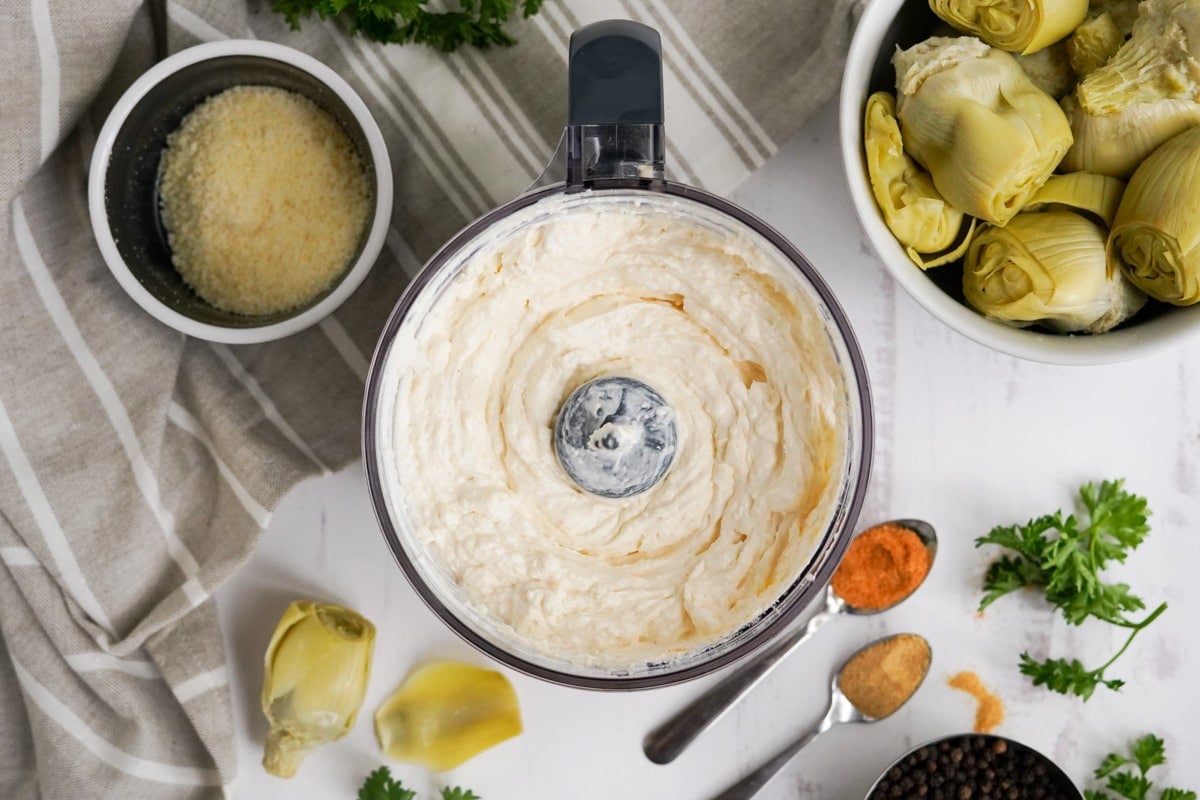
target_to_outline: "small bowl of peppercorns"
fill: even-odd
[[[961,734],[938,739],[915,748],[899,758],[880,776],[868,794],[866,800],[884,800],[922,798],[929,800],[1082,800],[1083,796],[1061,769],[1048,758],[1028,746],[1004,737],[980,734]]]

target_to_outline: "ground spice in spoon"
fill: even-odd
[[[834,592],[852,607],[861,610],[880,610],[891,606],[905,598],[922,583],[931,566],[931,556],[923,541],[914,531],[896,523],[890,522],[875,526],[863,532],[851,542],[841,563],[832,578],[831,584]]]
[[[867,717],[881,719],[892,714],[909,699],[919,686],[927,673],[931,660],[931,649],[925,639],[915,634],[900,634],[883,640],[860,651],[844,665],[838,676],[838,687],[857,710]]]

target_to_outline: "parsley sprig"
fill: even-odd
[[[408,43],[424,44],[449,52],[465,44],[484,49],[493,46],[512,46],[515,40],[503,27],[518,8],[518,0],[460,0],[457,9],[438,12],[427,10],[428,0],[274,0],[273,7],[276,12],[283,14],[293,29],[299,28],[300,20],[316,13],[321,19],[340,18],[345,20],[352,32],[378,42],[403,44]],[[545,0],[520,0],[519,7],[523,18],[531,17],[539,11]]]
[[[1094,776],[1097,780],[1106,779],[1105,789],[1127,800],[1148,800],[1152,783],[1147,776],[1150,769],[1166,762],[1164,741],[1151,733],[1135,741],[1129,757],[1110,752],[1095,771]],[[1196,792],[1166,787],[1160,793],[1159,800],[1197,800]],[[1102,790],[1085,790],[1085,800],[1113,800],[1113,796]],[[1119,771],[1128,766],[1136,767],[1137,774],[1128,769]]]
[[[1100,575],[1112,563],[1123,563],[1130,552],[1138,547],[1149,533],[1147,500],[1124,490],[1123,480],[1103,481],[1098,488],[1090,482],[1079,489],[1080,500],[1087,513],[1086,525],[1074,515],[1065,516],[1061,510],[1031,520],[1024,525],[998,526],[976,541],[976,547],[991,543],[1014,551],[993,561],[985,575],[980,611],[1005,595],[1027,587],[1037,587],[1070,624],[1079,625],[1090,617],[1131,631],[1127,639],[1114,656],[1098,668],[1088,669],[1077,659],[1050,658],[1039,662],[1027,652],[1020,656],[1020,671],[1053,691],[1088,699],[1100,685],[1118,691],[1125,683],[1119,678],[1107,678],[1106,671],[1128,648],[1136,636],[1168,608],[1164,602],[1139,621],[1127,616],[1146,607],[1126,583],[1108,583]]]
[[[414,800],[417,792],[405,788],[401,782],[393,778],[388,767],[382,766],[369,774],[358,791],[357,800]],[[440,792],[442,800],[482,800],[470,790],[454,787],[452,788],[442,788]]]

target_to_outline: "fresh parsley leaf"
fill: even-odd
[[[1153,784],[1147,775],[1152,768],[1166,763],[1165,745],[1163,741],[1151,733],[1135,741],[1129,756],[1112,753],[1108,754],[1094,773],[1095,779],[1106,779],[1105,788],[1125,800],[1148,800]],[[1159,794],[1159,800],[1196,800],[1196,792],[1167,787]],[[1112,800],[1112,796],[1100,790],[1084,791],[1085,800]],[[1120,770],[1125,767],[1136,767],[1136,774],[1132,769]]]
[[[1106,785],[1108,789],[1130,800],[1145,800],[1148,796],[1152,783],[1143,775],[1136,776],[1130,772],[1118,772],[1109,777]]]
[[[1087,670],[1079,660],[1049,659],[1040,662],[1034,659],[1027,653],[1021,653],[1019,670],[1033,679],[1034,685],[1043,685],[1053,691],[1063,694],[1072,694],[1080,697],[1085,701],[1091,697],[1097,687],[1102,684],[1112,690],[1119,690],[1124,684],[1120,679],[1104,679],[1102,670]]]
[[[1187,791],[1174,788],[1165,788],[1160,796],[1160,800],[1197,800],[1197,793],[1194,791]]]
[[[414,800],[416,793],[403,787],[402,783],[392,778],[390,771],[387,766],[382,766],[369,774],[360,788],[356,800]],[[338,0],[330,0],[331,3]]]
[[[1135,763],[1133,760],[1115,753],[1109,753],[1102,762],[1100,766],[1094,771],[1094,777],[1098,779],[1104,778],[1111,774],[1125,765]]]
[[[984,580],[986,593],[980,605],[981,611],[993,602],[1011,592],[1044,582],[1041,577],[1040,567],[1033,561],[1022,556],[1004,556],[991,563]]]
[[[1104,569],[1109,559],[1123,562],[1128,552],[1142,543],[1149,532],[1147,502],[1144,498],[1126,492],[1122,487],[1123,481],[1103,481],[1098,491],[1090,483],[1080,489],[1081,500],[1089,510],[1090,526],[1096,540],[1097,569]]]
[[[301,20],[315,14],[322,19],[341,19],[351,32],[382,43],[411,43],[424,44],[448,52],[465,45],[483,48],[494,46],[510,46],[516,43],[503,27],[517,10],[515,0],[460,0],[457,10],[435,12],[427,9],[428,0],[273,0],[274,10],[283,15],[293,29],[298,29]],[[523,0],[520,5],[521,15],[526,18],[538,13],[544,0]]]
[[[1069,624],[1079,625],[1092,618],[1132,631],[1116,655],[1099,668],[1089,669],[1076,659],[1048,659],[1038,662],[1028,654],[1021,654],[1020,669],[1036,683],[1054,691],[1089,699],[1100,685],[1116,691],[1124,684],[1120,679],[1107,678],[1104,671],[1127,649],[1135,636],[1167,608],[1163,603],[1140,622],[1128,618],[1128,614],[1145,609],[1145,603],[1127,584],[1106,582],[1101,573],[1111,562],[1123,563],[1131,551],[1141,544],[1149,533],[1147,500],[1124,490],[1122,479],[1081,486],[1079,496],[1086,520],[1058,511],[1029,520],[1025,525],[997,526],[986,535],[976,539],[976,547],[995,544],[1009,551],[992,562],[984,575],[980,612],[1005,595],[1024,588],[1040,589],[1046,600],[1055,607]]]
[[[1165,742],[1153,734],[1149,734],[1136,741],[1132,752],[1133,758],[1142,773],[1148,772],[1151,768],[1165,763]]]
[[[416,792],[405,788],[401,782],[392,778],[389,768],[384,765],[369,774],[358,791],[357,800],[415,800]],[[440,792],[442,800],[483,800],[471,790],[455,786],[451,788],[442,788]],[[328,2],[345,2],[348,0],[324,0]]]

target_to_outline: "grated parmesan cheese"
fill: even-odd
[[[247,315],[272,314],[304,305],[325,291],[346,269],[357,248],[369,211],[369,190],[362,163],[352,142],[335,120],[306,97],[274,86],[237,86],[212,96],[187,115],[166,142],[160,187],[161,209],[174,264],[184,281],[216,308]]]

